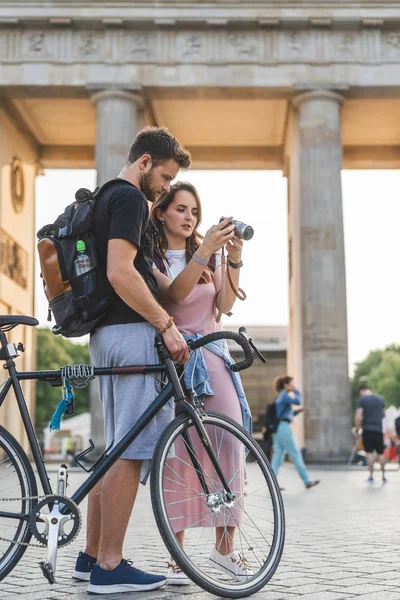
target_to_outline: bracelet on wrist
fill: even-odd
[[[196,251],[193,255],[193,259],[197,262],[203,266],[208,266],[209,260],[205,259],[204,259],[197,254],[197,252]]]
[[[157,330],[159,334],[162,334],[169,329],[174,325],[174,320],[172,316],[170,316],[167,323],[164,328],[160,328]]]
[[[228,263],[231,268],[235,269],[239,269],[243,266],[243,262],[241,261],[237,263],[233,263],[228,256]]]

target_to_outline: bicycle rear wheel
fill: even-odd
[[[17,565],[26,549],[25,545],[30,539],[32,534],[30,528],[28,519],[35,501],[23,498],[37,496],[37,487],[33,471],[25,452],[12,435],[0,426],[0,581]]]
[[[278,567],[284,546],[285,522],[283,503],[277,482],[269,463],[257,444],[245,430],[232,420],[217,413],[209,412],[202,419],[213,449],[233,496],[227,497],[223,485],[204,448],[191,418],[182,414],[168,426],[159,441],[152,460],[151,494],[154,513],[161,535],[171,555],[190,579],[206,590],[216,595],[228,598],[238,598],[248,596],[260,590],[270,579]],[[237,559],[242,569],[239,574],[231,572],[224,559],[221,569],[220,556],[228,553]],[[184,544],[182,548],[175,534],[184,530]]]

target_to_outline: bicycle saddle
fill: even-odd
[[[37,319],[31,317],[18,315],[0,315],[0,328],[7,327],[14,327],[18,325],[22,325],[37,326],[39,323]]]

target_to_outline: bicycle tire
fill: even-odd
[[[176,442],[182,432],[194,428],[192,419],[187,415],[183,414],[176,418],[164,431],[157,445],[153,456],[151,476],[151,497],[154,515],[162,538],[172,557],[191,580],[205,590],[217,596],[229,598],[239,598],[248,596],[255,593],[265,586],[277,569],[283,552],[285,533],[285,519],[284,508],[279,486],[269,463],[256,441],[239,425],[233,419],[212,411],[207,411],[203,419],[203,424],[214,428],[218,427],[232,435],[237,440],[244,444],[260,469],[271,498],[271,504],[273,508],[273,534],[265,562],[252,579],[242,582],[216,581],[205,567],[199,568],[198,561],[194,562],[192,557],[188,555],[186,550],[180,546],[173,529],[172,520],[178,517],[168,517],[168,503],[166,499],[167,493],[173,491],[164,487],[164,473],[167,468],[168,455],[174,457],[179,450]],[[251,463],[246,462],[246,469],[253,474]],[[247,508],[245,504],[245,495],[242,495],[243,511]],[[192,552],[198,552],[196,545],[191,547],[197,549]],[[206,560],[205,555],[200,561]],[[213,527],[209,525],[208,532]],[[256,530],[255,537],[260,532]],[[170,481],[168,487],[172,487]]]
[[[37,496],[37,486],[33,470],[26,454],[20,445],[9,432],[0,426],[0,511],[14,510],[19,513],[29,514],[37,500],[24,500],[13,502],[2,501],[3,498],[23,498]],[[0,516],[0,537],[14,540],[11,542],[0,541],[0,580],[4,579],[18,563],[26,550],[27,546],[23,545],[30,541],[32,534],[28,520],[24,519],[18,520]],[[15,528],[15,532],[11,531]]]

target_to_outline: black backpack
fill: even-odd
[[[395,423],[395,429],[398,437],[400,437],[400,416],[396,418]]]
[[[265,416],[264,425],[267,434],[270,435],[276,432],[279,423],[279,419],[277,417],[276,404],[275,399],[273,402],[267,405]]]
[[[106,273],[99,263],[92,230],[94,213],[96,200],[105,188],[124,184],[123,180],[111,180],[93,192],[82,187],[75,194],[75,202],[68,206],[53,224],[44,225],[38,232],[38,250],[45,293],[49,303],[48,321],[50,321],[52,312],[56,323],[52,330],[54,334],[66,337],[79,337],[89,333],[96,327],[105,315],[115,295],[114,291],[107,278]],[[85,244],[91,267],[86,273],[75,276],[74,263],[76,257],[76,242],[81,239]]]

